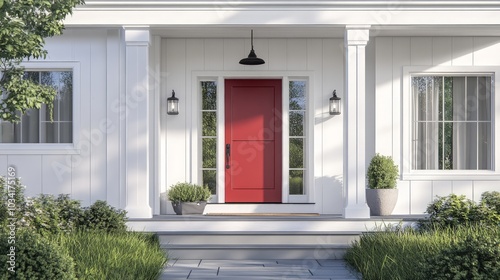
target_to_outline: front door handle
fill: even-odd
[[[230,167],[230,144],[226,144],[226,169],[229,169]]]

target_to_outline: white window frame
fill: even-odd
[[[500,156],[497,152],[500,145],[500,138],[496,134],[500,131],[500,98],[495,97],[495,88],[500,82],[500,67],[488,66],[408,66],[403,68],[402,99],[402,149],[402,180],[409,180],[496,180],[500,179]],[[437,75],[441,76],[452,75],[456,76],[481,75],[491,75],[493,83],[492,89],[491,122],[492,152],[493,157],[491,170],[414,170],[411,165],[413,157],[412,140],[412,123],[411,114],[413,110],[411,86],[411,80],[412,76],[430,76]]]
[[[193,85],[192,90],[193,98],[191,98],[192,110],[191,137],[188,147],[191,147],[192,156],[191,168],[196,172],[192,172],[192,182],[202,183],[201,168],[201,125],[199,121],[201,118],[201,100],[200,96],[201,92],[200,81],[217,81],[217,87],[217,195],[213,196],[210,203],[225,203],[225,161],[224,156],[225,130],[224,123],[225,111],[224,105],[225,79],[282,79],[282,89],[283,93],[282,97],[283,135],[282,154],[283,158],[282,165],[282,203],[314,203],[315,192],[314,183],[314,149],[313,145],[314,141],[314,95],[313,91],[314,79],[314,73],[311,71],[265,71],[252,73],[247,71],[193,71],[191,79]],[[306,137],[305,151],[306,155],[304,159],[305,168],[304,195],[289,195],[289,146],[288,142],[289,128],[289,80],[298,80],[307,82],[306,99],[307,104],[305,129]]]
[[[20,63],[27,71],[72,71],[73,81],[73,121],[73,128],[72,143],[0,143],[0,154],[80,154],[80,149],[76,146],[80,139],[80,63],[73,61],[31,61]]]
[[[309,198],[309,194],[312,190],[313,182],[311,179],[314,175],[312,171],[313,159],[311,156],[314,152],[313,147],[312,137],[314,133],[311,121],[314,117],[312,112],[314,112],[313,104],[314,100],[311,94],[311,78],[302,76],[289,76],[286,80],[286,85],[283,86],[283,157],[283,182],[286,181],[289,203],[307,203]],[[306,82],[305,94],[306,104],[304,118],[305,116],[304,127],[304,150],[303,187],[303,194],[289,194],[289,175],[290,171],[289,162],[289,153],[290,149],[289,142],[292,138],[289,134],[290,96],[290,82],[297,81]],[[286,126],[285,123],[285,117],[286,119]]]
[[[196,171],[194,175],[195,177],[193,181],[203,185],[203,169],[202,165],[203,161],[202,133],[203,129],[202,124],[202,95],[201,82],[213,82],[217,83],[216,95],[217,97],[216,103],[217,109],[216,113],[217,115],[217,125],[216,148],[216,171],[217,177],[216,194],[211,196],[210,202],[217,202],[220,190],[219,183],[220,176],[219,175],[220,162],[219,152],[220,148],[219,142],[221,138],[219,134],[221,133],[220,124],[220,115],[219,111],[221,110],[220,106],[220,93],[221,95],[220,86],[221,86],[217,77],[198,77],[195,88],[195,97],[191,99],[193,100],[193,111],[196,111],[194,117],[193,128],[196,133],[194,133],[196,140],[196,145],[193,145],[193,155],[195,155],[196,161],[194,167]]]

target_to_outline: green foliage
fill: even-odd
[[[68,195],[59,195],[57,198],[52,195],[42,194],[33,198],[27,199],[24,209],[23,221],[25,227],[38,232],[43,235],[50,234],[56,234],[62,232],[72,232],[78,227],[81,220],[83,212],[78,201],[70,199]]]
[[[454,246],[446,248],[429,258],[426,258],[424,263],[422,279],[429,279],[442,280],[453,279],[476,280],[481,280],[500,279],[500,236],[489,234],[483,234],[479,235],[469,235],[466,239],[461,241]]]
[[[481,197],[481,202],[484,203],[485,206],[491,209],[497,213],[500,214],[500,192],[494,191],[490,192],[484,192]]]
[[[462,195],[460,196],[454,194],[444,197],[439,197],[432,202],[427,208],[426,213],[430,214],[427,219],[420,221],[420,225],[422,228],[449,227],[457,227],[463,225],[474,223],[479,223],[491,225],[500,225],[500,213],[497,208],[499,200],[499,194],[496,192],[491,193],[487,192],[482,194],[483,200],[478,204]]]
[[[500,192],[487,192],[482,194],[482,199],[479,204],[462,196],[452,194],[445,197],[439,197],[427,207],[428,218],[419,222],[419,230],[409,229],[401,231],[389,231],[365,234],[348,251],[345,257],[348,262],[363,274],[363,279],[494,279],[500,279],[500,214],[499,210]]]
[[[290,190],[290,194],[303,194],[304,192],[304,183],[302,177],[303,176],[292,177],[291,175],[289,180]],[[303,174],[299,174],[297,175],[301,175]]]
[[[13,218],[16,222],[16,226],[23,217],[23,208],[25,204],[24,190],[24,186],[22,186],[20,180],[17,178],[10,178],[8,183],[5,177],[0,176],[0,226],[5,226],[8,222],[8,218]]]
[[[84,230],[94,230],[112,232],[122,232],[126,231],[126,211],[116,209],[108,204],[104,201],[97,200],[94,204],[87,208],[85,208],[82,219],[80,228]]]
[[[5,98],[3,100],[3,105],[0,109],[0,118],[6,121],[16,122],[20,119],[18,112],[24,114],[30,109],[40,109],[43,104],[47,104],[47,110],[51,113],[50,117],[52,120],[53,104],[54,99],[57,93],[54,87],[39,84],[27,79],[23,79],[24,70],[20,68],[12,68],[4,71],[5,75],[0,82],[0,87],[3,87],[6,94]]]
[[[0,231],[0,250],[5,253],[0,254],[0,261],[3,268],[0,274],[0,279],[77,279],[145,279],[158,279],[166,260],[165,254],[159,245],[159,241],[157,235],[131,232],[126,232],[126,212],[112,207],[103,201],[97,201],[89,207],[82,208],[79,201],[70,199],[68,195],[60,195],[56,198],[50,194],[24,199],[24,189],[19,179],[11,179],[12,189],[8,191],[6,178],[0,176],[0,216],[2,224]],[[10,246],[15,246],[16,260],[15,275],[8,271]],[[15,198],[15,208],[10,216],[8,199]],[[15,244],[9,242],[11,236],[15,236]],[[10,218],[16,221],[12,224]]]
[[[42,104],[47,104],[48,108],[52,113],[52,103],[57,92],[52,88],[37,84],[31,81],[22,79],[23,70],[19,63],[24,59],[37,58],[45,58],[47,53],[43,46],[45,42],[44,38],[61,34],[64,27],[62,22],[65,17],[70,14],[76,5],[83,4],[84,0],[63,0],[57,1],[35,0],[6,0],[0,8],[0,72],[4,73],[0,81],[0,93],[4,95],[4,99],[0,101],[0,119],[13,122],[19,121],[19,113],[23,114],[29,109],[39,109]]]
[[[464,263],[460,270],[465,272],[470,268],[470,273],[478,269],[484,272],[483,268],[495,266],[499,268],[498,247],[498,240],[500,240],[500,229],[496,227],[479,226],[458,227],[454,229],[450,228],[423,231],[419,231],[409,228],[403,230],[375,232],[363,234],[347,251],[345,257],[347,262],[362,274],[363,279],[367,280],[394,279],[402,280],[453,279],[500,279],[496,277],[484,278],[447,278],[431,277],[430,270],[435,270],[436,274],[439,270],[445,270],[446,265],[453,269],[454,259],[452,255],[462,251],[460,258]],[[477,264],[477,268],[468,267],[466,263],[475,259],[481,260],[482,264]],[[439,262],[446,254],[451,261],[445,261]],[[479,240],[468,246],[467,242],[475,239]],[[478,239],[479,236],[484,236],[484,239]]]
[[[2,265],[2,269],[0,273],[0,279],[7,279],[27,280],[36,279],[76,279],[73,260],[68,254],[66,250],[54,242],[31,231],[25,230],[18,230],[15,234],[15,244],[8,244],[9,238],[12,235],[3,229],[0,234],[0,249],[2,253],[0,256],[0,262]],[[15,255],[15,272],[8,271],[10,257],[6,254],[12,254],[11,246],[15,247],[14,253]]]
[[[368,186],[372,189],[391,189],[396,188],[397,184],[397,180],[399,173],[398,166],[395,165],[393,159],[389,156],[384,156],[377,153],[371,160],[367,172]]]
[[[0,177],[0,192],[1,196],[0,215],[0,222],[4,225],[8,222],[7,218],[11,217],[9,214],[13,212],[16,226],[22,228],[37,232],[43,235],[73,232],[79,229],[86,230],[95,230],[113,232],[121,232],[126,231],[126,211],[116,209],[103,201],[97,201],[89,207],[82,208],[80,202],[71,198],[66,194],[60,194],[57,198],[52,195],[42,194],[36,197],[26,199],[24,196],[24,188],[19,179],[15,179],[13,185],[15,193],[11,195],[15,198],[15,210],[9,213],[7,208],[9,196],[6,186],[5,178]]]
[[[158,279],[164,265],[167,260],[164,251],[160,248],[158,239],[156,235],[132,232],[110,233],[92,231],[84,232],[80,231],[70,235],[60,235],[56,237],[56,241],[66,248],[76,264],[76,274],[79,279],[108,279],[113,280]]]
[[[178,183],[172,186],[171,186],[168,192],[168,196],[171,201],[187,202],[191,202],[208,201],[211,195],[210,189],[206,186],[202,186],[194,184],[186,183]]]

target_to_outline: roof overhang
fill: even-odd
[[[377,36],[408,35],[471,36],[500,36],[500,1],[386,1],[364,0],[332,1],[319,0],[313,1],[279,0],[270,1],[254,0],[220,1],[197,1],[193,0],[175,1],[155,0],[151,1],[113,0],[87,0],[85,5],[75,8],[72,15],[65,20],[66,27],[106,27],[129,26],[149,26],[154,34],[170,37],[241,37],[247,35],[248,28],[254,28],[258,37],[305,37],[310,38],[343,36],[345,25],[371,25]],[[407,34],[410,29],[414,34]]]

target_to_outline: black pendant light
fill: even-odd
[[[265,61],[262,59],[257,57],[254,51],[253,46],[253,30],[251,30],[251,50],[247,58],[241,59],[239,62],[240,64],[245,65],[260,65],[265,64]]]

